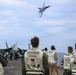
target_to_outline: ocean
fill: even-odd
[[[64,53],[60,53],[62,52],[56,54],[58,55],[57,65],[60,66],[60,62],[62,59],[64,55]]]

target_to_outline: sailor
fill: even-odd
[[[76,54],[75,52],[72,56],[72,57],[71,63],[72,61],[71,66],[72,75],[76,75]]]
[[[76,75],[76,42],[75,44],[75,51],[74,49],[71,61],[72,62],[71,65],[72,75]]]
[[[43,51],[46,55],[48,60],[48,50],[46,46],[43,50]]]
[[[71,58],[73,53],[71,52],[73,52],[73,48],[70,46],[68,46],[68,53],[67,51],[64,55],[63,61],[64,69],[63,75],[72,75],[71,66]]]
[[[47,58],[45,53],[44,53],[38,49],[39,45],[39,38],[38,37],[34,37],[30,40],[31,42],[32,48],[26,52],[25,51],[24,58],[22,64],[22,75],[49,75],[49,66]]]
[[[56,49],[54,45],[53,46],[52,44],[51,49],[48,53],[48,60],[50,67],[50,75],[55,74],[53,75],[58,75],[57,64],[58,56],[55,50]]]
[[[9,54],[10,56],[10,60],[12,60],[13,54],[13,50],[10,50]]]
[[[14,51],[15,59],[16,60],[18,60],[19,55],[18,57],[18,51]]]
[[[7,60],[1,53],[0,56],[0,75],[4,75],[4,71],[3,67],[6,67],[7,65]]]

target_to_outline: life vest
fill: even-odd
[[[24,57],[25,64],[26,74],[45,74],[45,72],[43,66],[42,58],[43,56],[43,52],[39,50],[35,49],[37,50],[27,50],[29,51],[25,52]]]
[[[72,54],[69,53],[65,53],[64,56],[64,69],[69,69],[70,71],[71,67],[71,60]]]
[[[76,53],[75,52],[72,56],[71,65],[71,69],[73,74],[75,75],[76,75]],[[75,73],[75,74],[74,74],[74,73]]]
[[[52,51],[52,50],[48,52],[48,62],[55,63],[56,63],[56,60],[54,58],[55,51]]]
[[[43,53],[45,53],[48,57],[48,52],[44,50]]]
[[[0,75],[3,75],[4,74],[4,70],[2,64],[0,62]]]
[[[48,60],[48,52],[44,50],[43,52],[46,56]]]

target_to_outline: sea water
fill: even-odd
[[[61,66],[60,63],[61,62],[64,55],[64,53],[59,52],[57,53],[58,57],[57,64],[59,66]]]

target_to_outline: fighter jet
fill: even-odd
[[[44,2],[42,8],[37,8],[39,9],[40,17],[42,17],[42,15],[45,10],[46,9],[50,7],[50,4],[49,6],[45,6],[45,4]]]
[[[18,56],[21,57],[22,57],[22,53],[23,51],[26,52],[27,50],[26,49],[22,49],[18,47],[17,48],[17,44],[18,42],[14,44],[10,47],[8,46],[7,42],[5,42],[6,46],[6,48],[4,49],[0,49],[1,54],[5,57],[7,56],[8,58],[10,56],[9,53],[11,51],[15,52],[16,50],[18,52]]]

